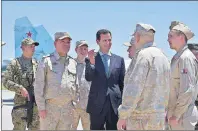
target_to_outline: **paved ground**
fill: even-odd
[[[14,92],[11,92],[6,90],[2,90],[2,100],[3,98],[2,114],[1,113],[2,117],[2,122],[1,124],[2,130],[12,130],[13,128],[13,126],[11,118],[11,113],[13,106],[13,102]],[[80,130],[82,130],[82,125],[80,120],[79,123],[79,124],[77,129]]]

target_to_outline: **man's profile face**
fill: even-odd
[[[129,46],[131,47],[128,47],[127,53],[128,51],[128,56],[129,58],[133,58],[135,56],[136,50],[134,43],[133,45]]]

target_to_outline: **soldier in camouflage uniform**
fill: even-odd
[[[175,50],[177,52],[174,56],[171,61],[171,84],[169,101],[168,106],[168,112],[167,116],[169,124],[172,130],[194,130],[198,117],[198,113],[197,109],[195,105],[195,101],[197,97],[198,91],[198,71],[197,73],[198,67],[198,62],[192,52],[188,49],[187,45],[187,41],[192,38],[194,34],[189,28],[189,27],[182,23],[181,22],[173,21],[170,27],[170,31],[168,35],[168,41],[170,45],[170,48]]]
[[[25,105],[30,94],[30,93],[33,94],[33,83],[34,81],[37,64],[36,60],[32,58],[33,55],[35,50],[35,46],[38,46],[39,44],[38,42],[34,42],[31,38],[27,38],[22,41],[21,46],[23,52],[22,56],[11,61],[11,62],[8,66],[6,71],[5,71],[3,80],[3,84],[8,90],[13,91],[15,92],[14,101],[14,107],[12,111],[12,121],[14,126],[13,130],[25,130],[26,128],[27,123],[25,119],[22,118],[28,117],[27,116],[27,110],[24,108],[17,108],[15,107]],[[29,126],[28,130],[38,130],[39,128],[39,118],[36,104],[34,102],[33,109],[33,115],[32,122]]]
[[[193,43],[189,43],[188,46],[188,47],[192,52],[195,56],[198,61],[198,44]],[[198,108],[198,96],[195,102],[196,107]],[[198,130],[198,122],[195,127],[195,130]],[[198,72],[198,71],[197,70],[197,72]]]
[[[119,130],[124,130],[122,129],[131,130],[163,130],[165,125],[165,117],[166,113],[165,110],[167,106],[169,93],[169,89],[170,67],[167,57],[163,54],[161,50],[157,48],[154,42],[154,38],[155,30],[152,26],[147,24],[140,23],[136,25],[136,29],[134,35],[135,41],[133,46],[133,42],[124,45],[129,46],[128,52],[130,57],[133,57],[132,63],[130,65],[126,73],[124,83],[124,88],[122,102],[118,109],[119,113],[119,120],[117,124]],[[130,49],[135,48],[136,49]]]
[[[77,52],[77,59],[76,57],[77,65],[77,71],[79,82],[79,83],[80,100],[78,104],[77,103],[77,108],[75,110],[75,118],[73,124],[74,130],[77,130],[78,123],[80,119],[81,118],[83,129],[88,130],[90,130],[90,122],[89,115],[86,111],[87,104],[88,100],[88,96],[91,84],[90,82],[86,81],[85,76],[85,57],[87,56],[88,52],[88,45],[87,41],[83,40],[81,40],[76,42],[76,47],[75,51]]]
[[[54,42],[56,50],[55,52],[47,56],[43,57],[42,61],[39,63],[38,68],[36,73],[35,88],[35,97],[39,112],[40,118],[40,130],[69,130],[73,129],[72,124],[74,120],[74,110],[79,99],[78,82],[76,71],[77,62],[71,57],[67,53],[69,52],[71,39],[70,35],[66,32],[56,32],[55,35],[55,42]]]

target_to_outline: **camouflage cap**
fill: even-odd
[[[139,23],[136,25],[136,29],[135,32],[138,31],[143,31],[147,32],[151,30],[153,30],[155,34],[156,30],[155,29],[152,25],[149,24]]]
[[[79,47],[85,45],[88,47],[88,42],[84,40],[81,40],[76,42],[76,47]]]
[[[69,33],[65,32],[57,32],[54,34],[55,40],[60,39],[61,40],[65,38],[70,38],[68,39],[72,40],[71,35],[70,37]]]
[[[181,33],[185,33],[184,34],[188,40],[192,38],[194,35],[194,34],[190,29],[190,28],[183,23],[179,22],[172,21],[174,22],[170,23],[172,24],[172,29],[171,26],[169,28],[172,30],[177,30],[183,32]],[[176,24],[175,26],[173,25]]]
[[[124,45],[129,47],[135,44],[135,37],[133,35],[130,41],[131,42],[125,42]]]
[[[6,44],[6,43],[2,41],[1,42],[1,46],[7,45]]]
[[[198,43],[188,43],[188,47],[190,50],[194,50],[198,51]]]
[[[22,40],[21,44],[24,45],[30,45],[34,44],[36,46],[40,45],[38,44],[40,43],[36,42],[30,38],[26,38]]]

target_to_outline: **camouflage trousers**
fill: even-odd
[[[90,130],[90,120],[89,115],[86,111],[85,109],[77,108],[76,107],[74,114],[74,118],[73,125],[72,126],[74,130],[77,130],[77,127],[80,119],[81,117],[82,126],[84,130]]]
[[[187,117],[187,119],[184,119],[180,120],[178,125],[171,126],[170,124],[170,130],[195,130],[195,122],[191,122],[191,119],[190,121]]]
[[[134,118],[135,117],[129,117],[126,122],[126,129],[129,130],[163,130],[165,127],[165,116],[163,115],[160,117],[156,117],[156,115],[152,115],[154,116],[150,116],[149,118],[144,117],[146,118],[141,118],[139,117],[138,119],[138,116]]]
[[[193,106],[193,108],[192,112],[189,113],[189,115],[181,116],[181,118],[179,120],[177,125],[172,125],[170,126],[171,130],[195,130],[197,122],[198,114],[197,107],[195,106]]]
[[[71,102],[70,102],[66,104],[59,104],[59,102],[48,102],[47,100],[46,105],[46,109],[47,113],[45,118],[44,119],[40,118],[40,130],[72,130],[72,123],[74,119],[74,107]]]
[[[13,130],[26,130],[27,123],[25,119],[21,119],[24,117],[27,117],[27,110],[23,108],[19,108],[17,109],[13,109],[12,112],[12,122],[14,126]],[[32,122],[29,126],[28,130],[39,130],[39,118],[37,106],[34,106],[33,109],[33,115]]]

